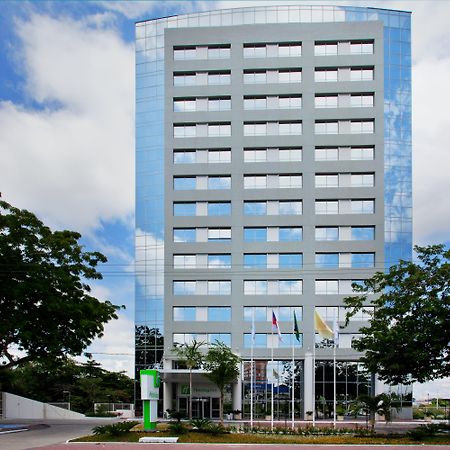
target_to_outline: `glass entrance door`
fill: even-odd
[[[192,412],[193,418],[206,418],[210,419],[211,417],[211,398],[198,398],[194,397],[192,401]]]

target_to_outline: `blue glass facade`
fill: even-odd
[[[373,261],[374,253],[354,253],[350,265],[363,268],[384,264],[386,268],[402,259],[412,259],[411,94],[410,13],[406,12],[367,8],[331,6],[274,6],[230,9],[170,17],[138,23],[136,27],[136,308],[136,369],[161,366],[164,347],[164,274],[173,261],[164,261],[164,241],[190,243],[196,240],[195,228],[180,228],[169,236],[164,235],[165,216],[190,217],[200,215],[228,217],[232,215],[232,203],[227,200],[206,200],[206,213],[199,214],[199,204],[187,196],[172,204],[165,203],[165,140],[174,130],[164,130],[165,111],[164,32],[165,28],[206,27],[279,23],[320,23],[381,21],[384,26],[384,215],[384,261]],[[294,228],[299,222],[289,220],[302,214],[302,201],[284,200],[279,202],[277,215],[287,217],[289,227],[279,227],[276,242],[303,242],[308,239],[302,228]],[[279,251],[278,268],[301,268],[305,256],[305,269],[315,266],[314,255],[306,262],[307,254],[289,253]],[[267,201],[253,198],[238,205],[243,216],[269,216]],[[262,249],[243,254],[241,268],[251,267],[259,270],[268,267],[267,253]],[[244,242],[268,242],[267,228],[251,221],[252,226],[243,230]],[[217,272],[234,264],[234,255],[218,253],[208,254],[207,265]],[[352,227],[351,240],[370,241],[380,236],[373,227]],[[352,200],[350,207],[353,214],[372,214],[376,208],[374,200]],[[197,190],[198,186],[195,176],[170,179],[175,190]],[[196,162],[195,150],[178,149],[172,157],[174,164],[192,164]],[[231,179],[216,175],[207,179],[208,190],[231,190]],[[318,254],[317,264],[325,268],[339,267],[339,253]],[[339,229],[331,227],[319,233],[317,240],[331,241],[338,240]],[[319,200],[327,206],[327,214],[338,214],[338,201]],[[231,345],[231,334],[208,334],[208,342],[218,337]],[[250,335],[245,331],[242,344],[247,349]],[[185,309],[186,320],[191,320],[194,311]],[[229,162],[230,154],[223,149],[224,162]],[[190,295],[190,287],[186,285],[181,295]],[[257,338],[264,342],[265,334],[257,333]],[[208,157],[212,159],[214,152],[210,150]],[[321,214],[316,203],[316,215]],[[291,334],[284,341],[290,342]]]

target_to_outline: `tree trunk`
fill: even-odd
[[[223,390],[221,390],[220,393],[219,405],[220,419],[221,424],[223,424],[223,396],[224,398]]]
[[[189,377],[189,415],[189,420],[192,420],[192,368],[190,368]]]

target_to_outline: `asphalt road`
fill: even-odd
[[[74,420],[16,420],[14,423],[27,425],[29,429],[28,431],[0,434],[0,450],[23,450],[33,448],[48,447],[55,444],[64,443],[70,439],[89,434],[94,426],[111,423],[118,419],[90,418],[90,419]],[[13,423],[13,421],[2,421],[0,423],[3,425],[9,422]],[[65,446],[62,448],[76,450],[71,447]]]

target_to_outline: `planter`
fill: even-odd
[[[305,416],[305,420],[310,421],[314,420],[313,419],[313,413],[311,412],[306,412]]]
[[[343,421],[344,419],[344,415],[337,415],[337,420],[339,421]]]

